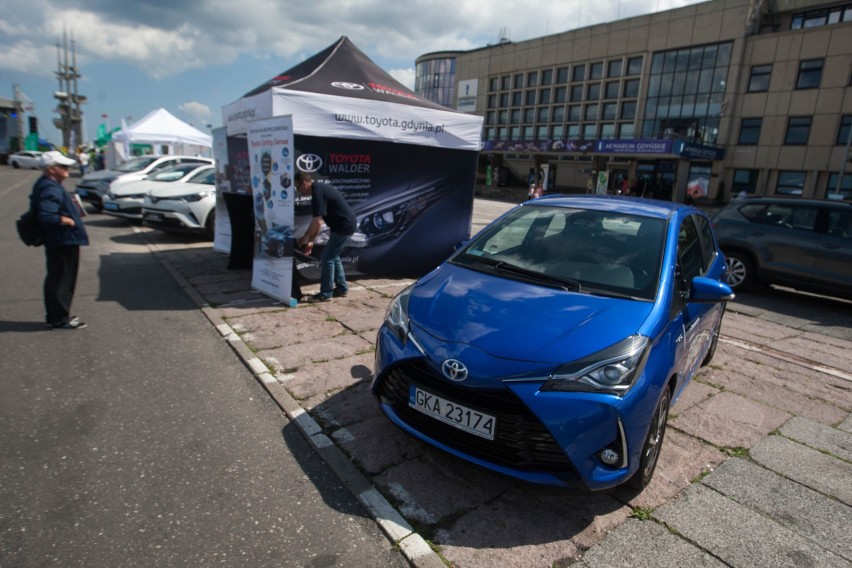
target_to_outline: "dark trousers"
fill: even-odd
[[[79,265],[79,246],[63,246],[61,247],[45,247],[47,272],[43,288],[46,317],[46,322],[50,324],[62,323],[69,318],[71,305],[76,285]]]

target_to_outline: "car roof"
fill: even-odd
[[[644,216],[666,219],[679,212],[701,212],[697,208],[681,203],[663,201],[644,198],[608,195],[568,194],[564,195],[550,195],[522,204],[527,206],[543,205],[572,208],[578,208]]]

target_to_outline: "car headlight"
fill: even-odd
[[[408,304],[414,285],[410,285],[393,299],[386,311],[384,321],[387,326],[397,337],[401,342],[405,343],[409,332]]]
[[[205,191],[189,195],[183,196],[181,199],[185,202],[196,202],[201,200],[211,195],[213,195],[214,191]]]
[[[623,396],[633,385],[644,367],[650,347],[650,338],[640,335],[633,335],[607,348],[578,360],[562,365],[547,381],[541,390],[548,391],[590,392],[612,394]]]

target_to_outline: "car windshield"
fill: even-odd
[[[215,183],[215,169],[211,167],[210,168],[206,168],[194,174],[188,181],[192,183],[197,183],[201,184],[214,185]]]
[[[454,263],[480,270],[498,272],[509,277],[537,280],[546,285],[558,285],[569,290],[650,300],[655,297],[664,245],[665,220],[631,214],[540,205],[520,207],[493,225],[467,245],[454,259]]]
[[[136,172],[144,169],[159,158],[155,156],[150,156],[146,157],[140,157],[129,160],[125,162],[116,168],[116,171],[128,173],[129,172]]]
[[[196,163],[189,163],[185,164],[179,164],[159,171],[149,176],[149,179],[156,181],[162,181],[167,182],[176,181],[182,178],[192,171],[196,170],[200,165]]]

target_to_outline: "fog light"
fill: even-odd
[[[619,454],[615,451],[609,448],[607,448],[600,452],[599,456],[602,462],[607,465],[612,466],[618,463],[620,459]]]

